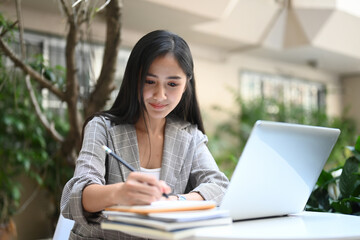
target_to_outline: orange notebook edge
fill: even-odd
[[[105,208],[106,211],[113,211],[128,212],[140,214],[158,213],[167,212],[185,211],[204,210],[212,209],[216,207],[216,204],[205,204],[207,205],[181,206],[178,207],[174,206],[169,207],[149,208],[136,208],[136,206],[132,207],[113,206],[111,207]]]

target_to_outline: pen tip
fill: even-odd
[[[103,145],[102,147],[106,152],[107,153],[111,153],[112,152],[107,146]]]

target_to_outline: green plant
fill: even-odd
[[[337,212],[347,214],[360,215],[360,137],[359,135],[354,147],[348,147],[348,148],[352,154],[347,158],[344,165],[340,167],[327,171],[323,170],[309,199],[306,208],[307,210],[327,212]]]
[[[55,209],[58,209],[59,196],[64,182],[71,176],[73,169],[71,166],[60,166],[61,162],[58,156],[59,146],[49,135],[39,122],[32,105],[23,79],[23,75],[13,69],[5,67],[4,60],[0,54],[0,110],[2,114],[0,116],[0,157],[1,161],[0,174],[0,224],[5,223],[24,206],[19,205],[22,190],[23,190],[19,181],[19,177],[24,175],[36,181],[37,186],[42,187],[48,190],[52,193]],[[53,120],[58,128],[65,132],[69,128],[62,122],[61,118],[56,118],[52,112],[48,111],[47,114],[48,118]],[[39,102],[41,102],[41,94],[37,96]]]
[[[35,179],[39,185],[43,183],[42,178],[36,169],[47,161],[48,155],[45,149],[47,139],[43,138],[44,133],[42,129],[38,126],[36,117],[33,112],[32,107],[29,100],[25,94],[24,87],[18,80],[18,76],[14,74],[12,79],[6,74],[6,70],[2,60],[0,62],[1,71],[0,82],[1,87],[0,102],[0,110],[2,114],[0,116],[0,158],[2,162],[0,170],[0,183],[1,187],[0,209],[1,213],[0,222],[3,223],[8,221],[11,216],[15,213],[19,206],[21,187],[16,178],[23,173]],[[12,84],[5,84],[11,80],[14,87],[11,87]]]

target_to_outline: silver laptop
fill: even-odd
[[[264,121],[257,121],[253,128],[251,133],[233,174],[227,191],[219,208],[229,210],[231,217],[235,220],[258,218],[285,215],[296,213],[303,211],[307,201],[340,133],[339,129],[284,123]]]

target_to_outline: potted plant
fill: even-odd
[[[360,215],[360,136],[358,136],[355,146],[347,147],[347,148],[350,153],[343,166],[338,167],[328,171],[323,170],[317,182],[317,184],[310,197],[306,207],[307,210],[327,212],[333,212],[356,215]]]

